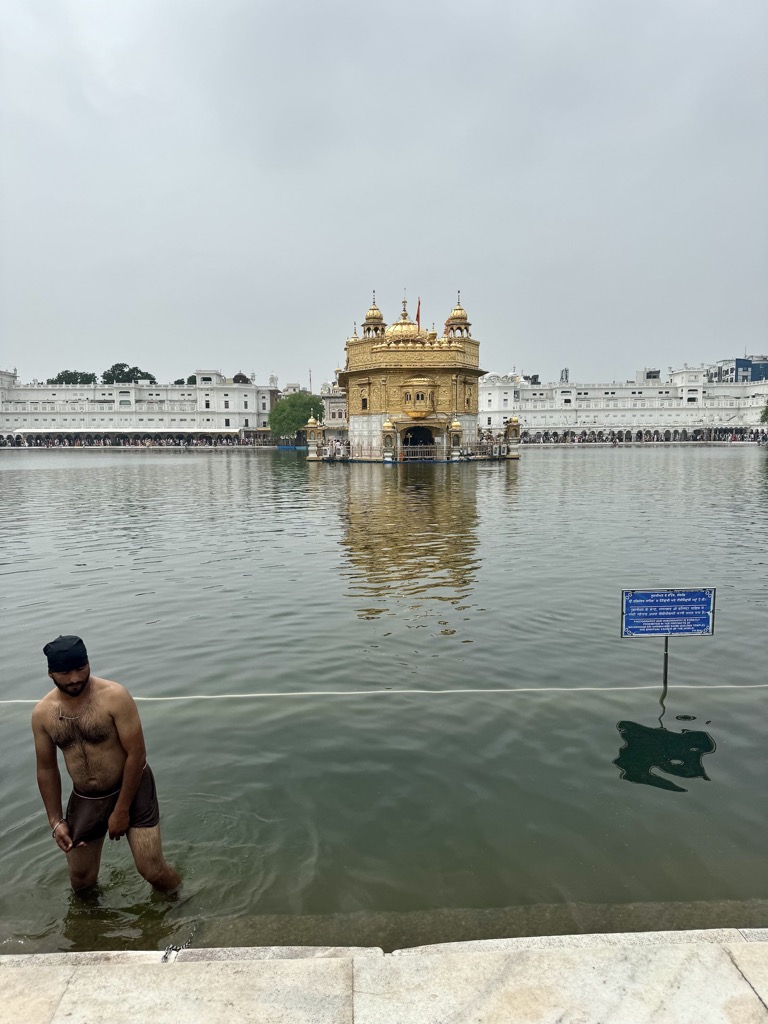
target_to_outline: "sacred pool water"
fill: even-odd
[[[765,813],[768,453],[755,447],[603,448],[527,448],[516,465],[308,465],[299,454],[268,451],[3,451],[0,455],[3,669],[1,692],[0,950],[5,953],[161,947],[193,938],[194,945],[375,944],[386,948],[454,939],[557,932],[768,925],[768,817]],[[154,895],[135,873],[125,842],[105,844],[100,888],[84,900],[69,894],[64,856],[55,849],[36,788],[29,719],[33,702],[49,688],[41,647],[60,632],[82,634],[95,673],[121,681],[139,700],[151,765],[158,781],[166,852],[186,877],[178,898]],[[660,704],[663,640],[618,638],[622,588],[716,587],[715,636],[670,640],[669,696]]]

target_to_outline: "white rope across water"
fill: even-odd
[[[164,702],[261,699],[268,698],[297,698],[420,695],[428,696],[503,693],[532,693],[537,694],[593,692],[597,693],[648,690],[658,691],[661,684],[601,687],[549,687],[438,689],[408,689],[392,688],[365,690],[263,692],[224,694],[193,694],[170,696],[134,696],[135,701],[154,702]],[[673,689],[711,690],[722,689],[736,690],[768,688],[768,683],[762,684],[674,684]],[[37,703],[39,699],[0,699],[0,704],[22,704]]]

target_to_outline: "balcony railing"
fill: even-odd
[[[420,444],[412,445],[399,445],[393,448],[388,448],[381,445],[332,443],[320,447],[319,453],[324,458],[380,461],[390,457],[393,461],[402,462],[449,461],[455,459],[494,458],[504,458],[508,451],[507,443],[500,440],[491,442],[479,442],[453,447],[449,446]]]

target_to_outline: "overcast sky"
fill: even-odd
[[[65,368],[99,372],[117,361],[138,365],[165,382],[203,368],[246,373],[317,385],[343,363],[345,339],[364,316],[374,288],[386,321],[396,320],[405,288],[412,315],[420,295],[423,324],[442,326],[460,289],[486,370],[534,372],[551,381],[569,366],[572,381],[622,380],[642,366],[666,367],[768,351],[768,5],[762,0],[355,0],[5,0],[0,13],[2,134],[0,213],[0,366],[41,381]]]

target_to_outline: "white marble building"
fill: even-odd
[[[203,435],[218,434],[256,436],[269,432],[268,423],[269,413],[280,394],[275,376],[266,387],[258,384],[240,372],[230,379],[217,370],[197,370],[195,374],[197,384],[172,385],[138,381],[129,384],[57,385],[20,383],[15,372],[0,371],[0,436],[7,438],[21,434],[31,437],[43,435],[89,434],[107,437],[118,435]]]
[[[479,407],[478,420],[480,429],[500,430],[510,416],[517,416],[523,436],[557,432],[586,433],[650,432],[669,433],[668,439],[677,439],[674,435],[704,433],[721,435],[760,427],[760,418],[768,400],[768,380],[749,382],[711,382],[710,367],[685,368],[669,371],[665,381],[656,370],[638,371],[634,381],[602,383],[576,383],[565,380],[544,384],[517,373],[488,373],[479,381]]]
[[[324,415],[325,437],[346,438],[347,432],[347,399],[346,390],[340,387],[338,380],[338,375],[341,371],[337,368],[333,381],[327,381],[322,384],[320,391],[324,406]]]

